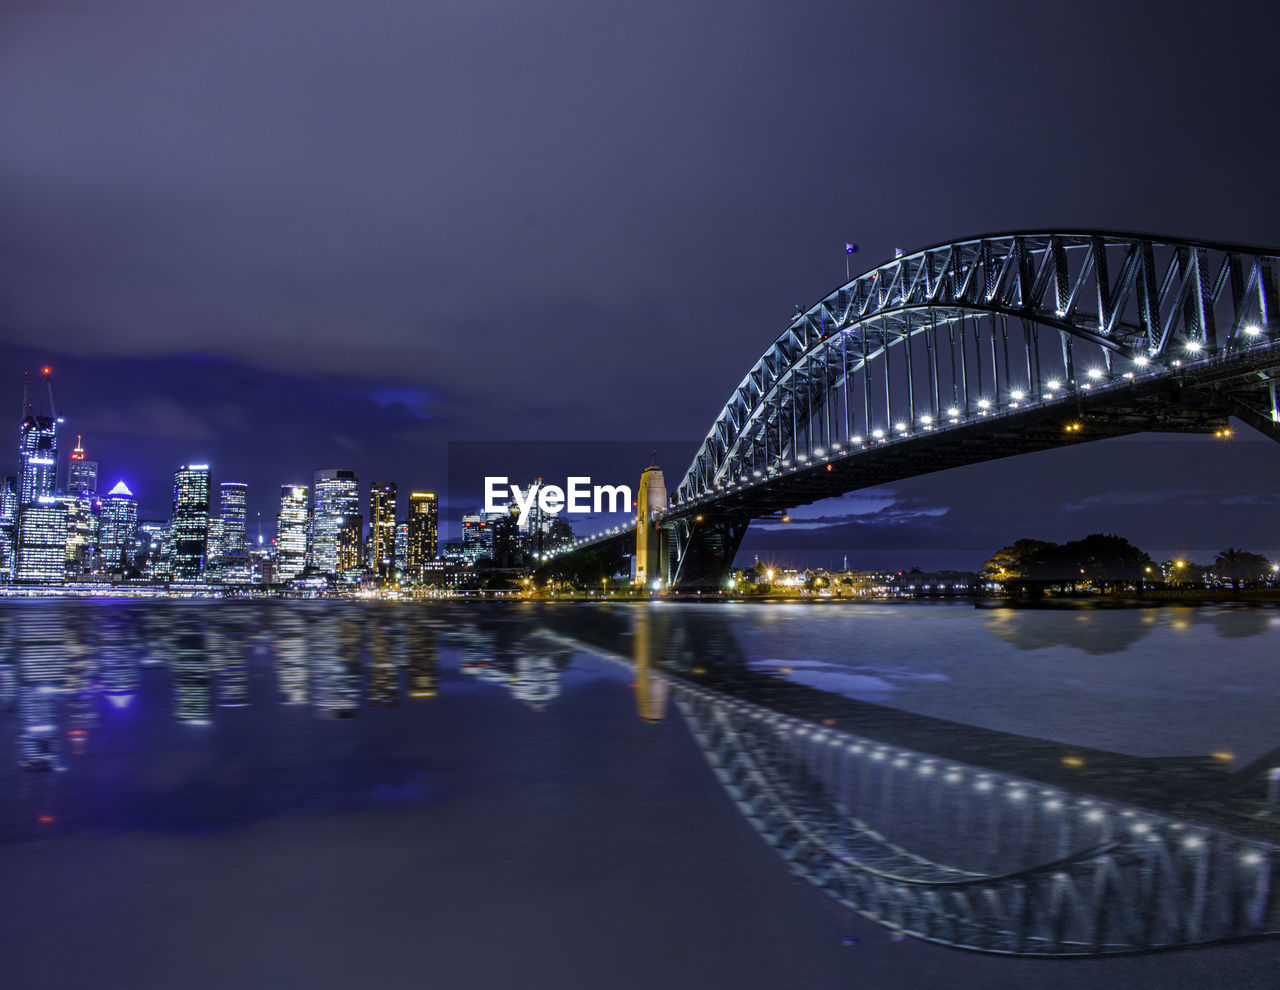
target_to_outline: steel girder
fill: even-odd
[[[940,245],[894,260],[857,277],[794,318],[743,379],[721,411],[675,493],[681,501],[768,468],[853,440],[856,421],[890,434],[900,425],[913,430],[922,416],[941,421],[946,407],[956,408],[959,419],[976,412],[976,402],[999,408],[1003,404],[1042,402],[1047,381],[1058,394],[1078,388],[1079,348],[1096,356],[1102,376],[1170,370],[1185,356],[1204,357],[1269,339],[1280,329],[1280,250],[1097,231],[1042,231],[995,235]]]

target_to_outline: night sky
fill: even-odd
[[[1101,226],[1263,245],[1280,243],[1273,67],[1279,16],[1273,3],[738,3],[394,2],[379,0],[95,3],[9,0],[0,16],[0,409],[19,413],[22,370],[52,364],[69,447],[80,432],[108,487],[123,477],[141,498],[143,517],[163,517],[176,465],[209,460],[218,480],[248,481],[251,507],[273,521],[281,482],[309,480],[317,467],[359,467],[362,478],[444,490],[448,441],[688,438],[665,472],[675,483],[726,397],[793,313],[844,281],[844,241],[857,241],[862,270],[903,249],[1009,228]],[[802,511],[825,526],[752,532],[746,548],[888,565],[979,563],[991,549],[1025,535],[1067,540],[1100,529],[1123,533],[1152,551],[1211,553],[1229,543],[1280,555],[1280,451],[1241,426],[1233,442],[1132,440],[1030,457],[910,481]]]

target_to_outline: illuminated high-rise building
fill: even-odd
[[[138,503],[124,481],[120,481],[102,498],[99,511],[98,538],[98,568],[105,573],[125,572],[130,568],[137,548],[138,524]]]
[[[240,482],[221,482],[220,487],[220,515],[224,522],[223,553],[227,556],[243,555],[247,552],[246,535],[247,495],[247,485]]]
[[[396,483],[370,483],[369,496],[369,530],[367,564],[370,570],[384,577],[391,576],[395,569],[395,547],[397,500]]]
[[[170,527],[171,532],[170,557],[171,580],[182,582],[202,580],[207,560],[211,488],[210,468],[207,464],[181,466],[175,473],[174,489]]]
[[[18,511],[17,482],[13,476],[5,476],[0,484],[0,582],[13,580],[14,558],[16,550],[16,526]]]
[[[211,515],[208,521],[206,552],[206,560],[204,572],[206,580],[217,581],[222,579],[222,564],[223,546],[225,523],[220,515]]]
[[[300,575],[307,565],[308,495],[307,485],[283,485],[281,491],[281,508],[277,519],[276,558],[273,575],[274,582],[283,582]]]
[[[397,572],[404,571],[407,557],[408,535],[408,526],[407,522],[397,523],[396,530],[395,547],[395,564]]]
[[[326,469],[315,472],[311,526],[311,547],[308,562],[313,569],[323,574],[337,574],[359,569],[362,525],[359,510],[358,471],[351,469]]]
[[[82,443],[82,437],[77,434],[77,446],[70,454],[67,481],[67,493],[74,495],[93,495],[97,494],[98,462],[87,459]]]
[[[17,566],[17,581],[47,584],[62,584],[65,577],[67,533],[67,508],[51,495],[22,508],[19,520]]]
[[[95,499],[89,494],[66,494],[54,495],[55,501],[64,506],[66,513],[65,560],[65,575],[69,581],[91,571],[99,524],[99,517],[94,510]]]
[[[460,557],[467,562],[473,563],[483,558],[493,559],[494,549],[494,528],[488,516],[481,514],[473,514],[462,517],[462,527]]]
[[[52,496],[56,488],[57,460],[56,423],[55,418],[28,414],[23,420],[20,431],[18,496],[20,507],[37,503],[40,498]]]
[[[137,558],[142,561],[141,576],[148,580],[165,581],[169,580],[169,563],[168,552],[170,537],[170,526],[166,520],[140,520],[137,525]]]
[[[409,498],[407,527],[407,541],[404,568],[412,579],[422,580],[425,562],[435,559],[437,553],[438,533],[438,499],[434,492],[412,492]]]
[[[221,482],[220,487],[220,515],[222,522],[222,556],[221,567],[224,580],[235,583],[248,583],[253,576],[246,535],[247,497],[247,485],[240,482]]]

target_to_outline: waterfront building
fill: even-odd
[[[531,534],[521,534],[519,526],[519,508],[511,504],[507,513],[498,516],[489,521],[492,534],[492,549],[491,558],[498,567],[517,567],[523,563],[525,547]]]
[[[67,539],[67,514],[65,505],[51,496],[22,507],[18,533],[17,581],[45,584],[62,584],[65,579]]]
[[[326,469],[315,472],[311,521],[311,545],[306,564],[322,574],[337,574],[355,571],[360,567],[362,523],[359,512],[358,471],[351,469]]]
[[[222,551],[225,557],[238,558],[247,554],[246,522],[247,512],[247,484],[240,482],[222,482],[219,487],[220,499],[220,517],[224,522]]]
[[[183,582],[201,580],[207,563],[211,489],[210,469],[207,464],[183,465],[175,473],[170,531],[170,560],[171,580]]]
[[[222,580],[232,583],[249,583],[252,579],[252,564],[250,560],[246,531],[247,519],[247,484],[240,482],[224,482],[219,485],[220,497],[220,516],[222,524],[221,568]]]
[[[137,548],[138,517],[137,513],[138,503],[124,481],[119,481],[100,502],[97,540],[98,546],[98,569],[110,573],[126,571],[132,564],[132,560]]]
[[[396,571],[404,572],[406,566],[408,543],[408,522],[397,523],[396,529],[395,550]]]
[[[494,545],[494,537],[493,524],[487,516],[482,514],[473,514],[462,517],[462,535],[460,553],[461,558],[470,564],[482,558],[493,559]]]
[[[0,484],[0,582],[11,581],[13,577],[14,565],[14,557],[16,550],[16,525],[18,509],[17,480],[12,476],[5,476]]]
[[[167,521],[148,520],[139,522],[137,526],[137,548],[133,559],[141,561],[141,576],[147,580],[160,581],[168,581],[171,575],[169,554],[170,542],[170,528]]]
[[[68,581],[92,570],[94,552],[97,542],[99,518],[95,511],[96,501],[90,494],[66,494],[54,495],[54,500],[63,505],[66,513],[65,560],[65,574]]]
[[[208,522],[208,531],[205,568],[204,573],[206,580],[213,581],[221,581],[223,572],[222,567],[225,523],[221,515],[211,515]]]
[[[404,567],[408,575],[414,580],[422,580],[426,562],[436,559],[438,536],[438,499],[434,492],[412,492],[409,498],[405,553],[403,559]]]
[[[375,482],[370,484],[368,509],[369,513],[369,527],[367,567],[382,577],[389,577],[394,573],[396,560],[395,547],[397,503],[397,489],[395,483]]]
[[[275,582],[287,581],[302,573],[307,564],[308,498],[308,486],[296,485],[283,485],[281,491],[281,504],[277,522],[276,555],[273,577]]]
[[[471,563],[461,542],[455,541],[448,541],[440,546],[439,560],[454,567]],[[466,531],[466,521],[468,517],[463,518],[464,535]]]
[[[19,457],[18,502],[20,508],[37,503],[39,499],[51,497],[56,490],[57,456],[56,418],[49,416],[40,416],[29,413],[23,420],[20,430]]]
[[[96,495],[98,479],[98,461],[88,460],[82,444],[82,437],[77,434],[77,446],[70,454],[67,481],[67,493],[75,495]]]
[[[891,594],[901,597],[926,598],[951,597],[974,597],[981,591],[981,578],[977,573],[948,570],[924,572],[914,568],[893,576],[889,582]]]

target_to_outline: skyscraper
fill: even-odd
[[[209,465],[199,464],[180,467],[175,473],[171,529],[172,540],[170,549],[171,579],[178,582],[198,581],[202,578],[207,560],[211,483]]]
[[[56,486],[57,445],[56,436],[56,421],[53,417],[39,416],[29,412],[22,422],[20,430],[18,495],[20,507],[35,504],[40,498],[53,496]]]
[[[308,486],[294,485],[283,485],[281,491],[281,506],[277,521],[276,556],[274,571],[274,581],[283,582],[295,577],[304,570],[307,562]]]
[[[367,566],[382,577],[392,576],[395,568],[395,537],[397,502],[396,483],[370,483],[369,498],[369,531]]]
[[[204,572],[205,579],[211,581],[220,581],[222,577],[223,544],[225,523],[221,515],[211,514],[208,522],[205,565]]]
[[[90,571],[93,551],[96,545],[99,517],[94,511],[94,500],[92,495],[65,493],[54,496],[54,500],[65,507],[67,528],[65,538],[65,573],[68,580],[75,579]]]
[[[14,556],[16,552],[16,527],[18,512],[17,480],[12,476],[5,476],[0,487],[0,581],[12,581],[14,574]]]
[[[463,516],[462,522],[461,557],[472,564],[483,558],[492,559],[494,550],[494,536],[493,527],[489,518],[481,513]]]
[[[251,579],[252,571],[246,538],[247,485],[239,482],[221,482],[220,487],[220,513],[223,528],[222,541],[222,571],[224,580],[236,583],[248,583]]]
[[[413,580],[422,580],[425,562],[436,558],[438,537],[438,502],[435,492],[411,492],[408,508],[408,525],[405,569]]]
[[[70,455],[67,483],[67,493],[73,495],[93,495],[97,493],[98,468],[98,462],[86,459],[86,453],[83,448],[81,435],[77,435],[77,445]]]
[[[49,584],[62,584],[65,576],[67,533],[67,515],[65,506],[51,496],[22,507],[19,522],[17,572],[17,581]]]
[[[125,483],[120,480],[101,501],[98,534],[98,556],[99,568],[106,573],[122,572],[130,568],[137,545],[138,523],[138,503]]]
[[[326,469],[315,472],[311,526],[312,545],[307,563],[321,573],[334,574],[352,571],[359,567],[362,524],[359,511],[358,471],[351,469]]]

